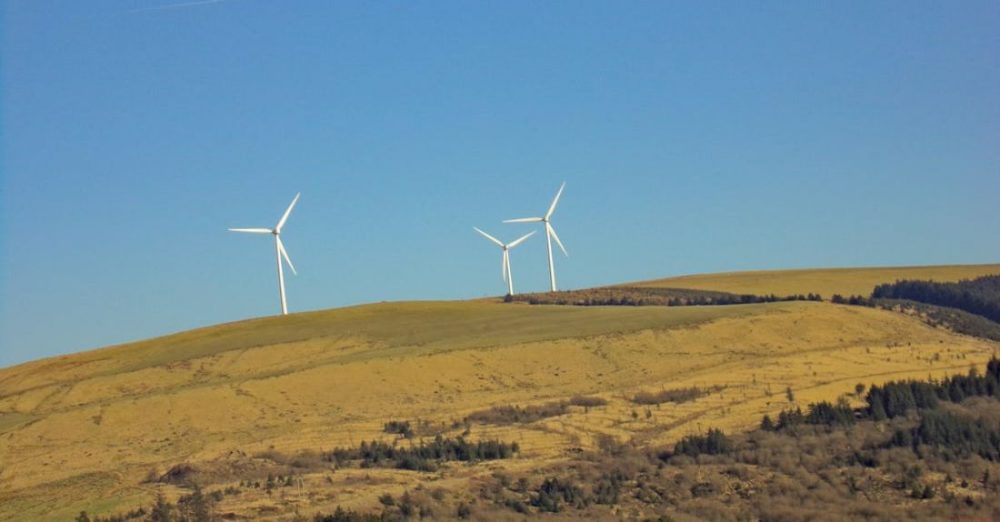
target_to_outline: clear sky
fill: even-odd
[[[275,313],[278,308],[272,244],[268,238],[227,233],[226,227],[272,227],[296,191],[303,195],[282,236],[300,275],[287,277],[289,307],[296,312],[384,300],[451,299],[503,294],[499,250],[471,230],[475,225],[508,241],[531,229],[531,225],[501,225],[501,219],[542,214],[563,179],[568,185],[553,221],[571,256],[556,258],[560,288],[575,288],[688,273],[769,268],[1000,262],[1000,9],[999,2],[442,2],[121,0],[93,2],[7,0],[2,10],[2,169],[0,181],[0,366],[206,325]],[[525,291],[546,289],[545,241],[538,234],[511,254],[516,288]]]

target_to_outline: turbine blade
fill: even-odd
[[[259,234],[271,234],[273,230],[264,228],[230,228],[227,230],[234,232],[244,233]]]
[[[479,229],[475,227],[473,227],[473,229],[486,238],[501,247],[504,247],[503,243],[494,237]]]
[[[568,253],[557,235],[555,230],[552,226],[547,223],[547,227],[550,234],[562,251],[563,251],[564,255],[568,256]]]
[[[502,257],[502,280],[506,283],[508,276],[507,268],[508,266],[508,252],[504,250]]]
[[[536,233],[536,231],[533,231],[519,238],[508,245],[507,246],[508,249],[514,248]]]
[[[563,182],[559,189],[548,210],[545,215],[545,219],[550,218],[553,213],[562,194],[566,184],[567,183]]]
[[[292,271],[294,275],[297,275],[295,268],[290,259],[284,246],[279,236],[275,236],[279,251],[282,256],[289,267]]]
[[[299,199],[301,193],[297,193],[291,203],[282,216],[275,228],[279,233],[284,225],[293,209]]]
[[[503,223],[527,223],[540,222],[544,219],[540,217],[531,217],[529,218],[524,218],[512,219],[503,221]]]

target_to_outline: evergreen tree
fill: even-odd
[[[150,514],[150,522],[171,522],[173,519],[173,506],[165,500],[162,493],[158,493],[155,503]]]
[[[195,485],[193,493],[186,499],[185,506],[188,518],[192,522],[209,522],[211,518],[209,503],[204,495],[200,486]]]

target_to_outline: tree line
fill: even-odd
[[[610,287],[592,289],[563,291],[551,293],[538,293],[507,296],[505,302],[526,302],[530,304],[546,304],[584,306],[703,306],[765,303],[789,301],[822,301],[822,295],[813,293],[782,296],[772,294],[761,295],[747,294],[737,294],[713,291],[672,288],[635,287]]]
[[[878,285],[871,294],[873,298],[910,300],[958,309],[988,318],[993,321],[1000,322],[1000,275],[992,275],[951,283],[944,283],[929,281],[903,280],[894,283]]]
[[[337,448],[326,454],[324,459],[340,466],[355,461],[361,461],[360,466],[364,468],[383,467],[417,471],[435,471],[441,462],[452,461],[474,461],[508,459],[520,450],[517,442],[505,443],[498,440],[483,440],[474,442],[466,441],[463,437],[447,438],[438,435],[429,444],[422,441],[415,445],[401,446],[381,441],[363,442],[356,448]]]

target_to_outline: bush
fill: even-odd
[[[406,438],[412,438],[414,434],[409,421],[390,421],[384,424],[383,430],[385,433],[398,434]]]
[[[613,505],[618,503],[625,477],[619,470],[611,473],[603,473],[593,488],[594,503],[599,504]]]
[[[656,405],[668,402],[681,403],[691,401],[712,392],[721,390],[721,387],[715,387],[708,390],[703,390],[697,387],[690,387],[678,389],[664,390],[656,392],[640,392],[634,395],[631,399],[632,403],[643,405]]]

